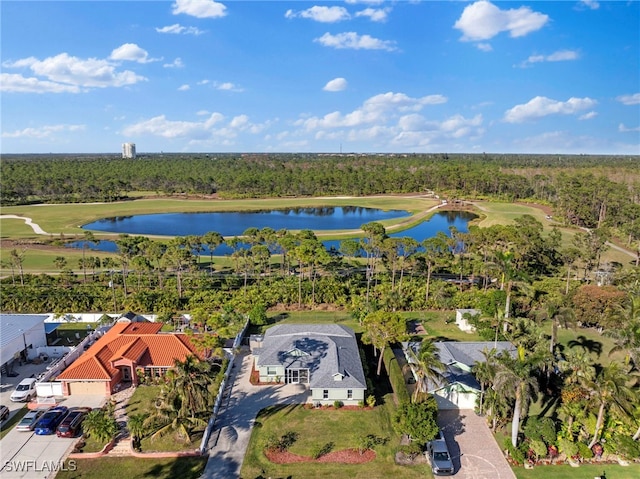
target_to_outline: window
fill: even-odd
[[[267,369],[267,375],[276,375],[277,373],[277,369],[276,367],[268,366]]]
[[[350,388],[348,391],[347,389],[347,399],[352,399],[353,397],[353,392]]]
[[[329,391],[326,389],[324,390],[323,391],[323,399],[328,399],[329,395]]]

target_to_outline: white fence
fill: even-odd
[[[38,348],[38,353],[52,358],[51,362],[44,373],[38,377],[39,382],[36,385],[37,397],[63,396],[62,385],[60,382],[52,381],[84,352],[86,348],[101,336],[100,332],[94,331],[86,337],[76,347],[56,347]]]

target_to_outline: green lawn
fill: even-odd
[[[65,462],[65,471],[57,472],[56,479],[111,479],[115,478],[122,479],[200,479],[207,462],[207,457],[189,457],[158,459],[143,459],[131,457],[103,457],[95,459],[72,459]]]
[[[594,465],[586,464],[576,468],[567,465],[537,466],[529,470],[519,467],[513,469],[518,479],[589,479],[600,476],[605,475],[607,479],[637,479],[640,475],[640,464],[635,464],[625,467],[617,465]]]
[[[0,429],[0,440],[6,436],[10,430],[14,428],[22,418],[28,411],[26,405],[18,411],[7,421],[2,422]]]
[[[261,477],[308,479],[333,477],[356,478],[417,478],[432,477],[428,465],[410,466],[412,467],[395,465],[394,456],[399,444],[399,438],[391,429],[390,418],[395,408],[392,403],[391,396],[385,396],[385,403],[370,410],[324,409],[320,410],[306,409],[302,406],[271,407],[264,410],[258,415],[256,426],[253,430],[248,449],[241,472],[243,478],[250,479]],[[271,433],[279,437],[290,431],[297,433],[297,439],[288,451],[292,453],[305,456],[311,456],[314,449],[325,445],[329,442],[333,443],[333,452],[356,447],[358,437],[371,434],[385,440],[384,444],[375,446],[376,457],[373,461],[362,464],[312,463],[279,465],[271,463],[263,454],[265,441]]]

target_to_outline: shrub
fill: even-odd
[[[397,400],[401,404],[406,402],[410,402],[410,397],[405,382],[404,376],[398,363],[392,348],[387,347],[384,352],[383,362],[389,378],[389,380]]]
[[[376,403],[376,399],[374,395],[369,395],[366,399],[367,406],[371,407],[371,408],[375,407]]]
[[[561,438],[559,441],[559,452],[564,453],[568,457],[574,457],[578,452],[578,445],[571,440],[567,438]]]
[[[333,442],[329,442],[325,444],[321,446],[322,445],[315,445],[312,449],[312,455],[313,459],[317,459],[329,453],[333,450],[334,444]]]
[[[335,409],[339,409],[343,407],[343,402],[338,400],[335,400],[333,404],[333,406]]]
[[[611,451],[625,459],[632,459],[640,457],[640,444],[636,441],[634,441],[632,437],[624,435],[616,435],[607,442],[607,446],[611,446]]]
[[[419,444],[415,442],[411,442],[411,443],[407,445],[403,445],[399,447],[398,452],[403,454],[411,460],[413,460],[421,454],[422,454],[422,448]]]
[[[583,442],[579,442],[578,444],[577,442],[578,449],[578,453],[582,458],[586,459],[590,459],[594,457],[593,451],[588,447],[588,445]]]

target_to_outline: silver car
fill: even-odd
[[[17,425],[15,429],[19,431],[28,432],[33,431],[35,425],[38,420],[47,409],[35,409],[37,410],[32,410],[26,413],[24,417],[20,421]]]
[[[454,475],[454,467],[448,448],[445,438],[441,431],[439,431],[437,436],[432,441],[428,442],[426,453],[430,462],[433,474],[437,476],[448,475]]]

